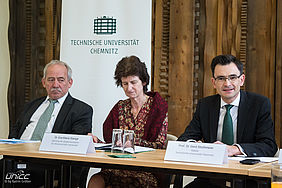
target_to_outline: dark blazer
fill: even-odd
[[[271,116],[271,105],[269,99],[263,96],[253,93],[241,91],[241,95],[239,104],[237,122],[237,142],[243,149],[245,153],[249,156],[274,156],[277,150],[277,146],[275,140],[274,129],[274,125]],[[220,109],[220,95],[213,95],[200,100],[197,106],[196,111],[191,122],[187,127],[185,131],[177,140],[184,141],[190,139],[199,140],[203,139],[204,142],[209,143],[214,143],[217,139],[217,134],[219,117]]]
[[[77,134],[86,135],[92,131],[92,119],[93,111],[92,107],[85,103],[80,100],[73,98],[69,93],[64,102],[56,119],[52,132],[56,133]],[[23,111],[19,117],[15,125],[10,125],[9,138],[20,138],[24,131],[26,127],[30,122],[30,118],[41,104],[47,97],[41,97],[30,102],[26,104]]]
[[[92,107],[85,103],[79,100],[74,98],[69,94],[68,94],[60,110],[55,122],[52,132],[56,133],[75,134],[86,135],[92,131],[92,119],[93,111]],[[41,97],[30,102],[26,104],[23,111],[19,117],[15,125],[10,125],[9,138],[20,138],[24,131],[26,127],[30,122],[30,119],[34,113],[46,98],[47,97]],[[73,166],[72,169],[72,183],[71,187],[86,187],[86,180],[89,168],[85,167]],[[39,186],[45,180],[40,177],[44,177],[44,172],[41,167],[37,167],[35,164],[34,166],[29,167],[34,170],[33,174],[38,174],[39,177],[34,178],[33,183],[37,183]]]

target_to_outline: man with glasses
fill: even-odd
[[[201,141],[208,143],[227,144],[228,156],[239,155],[243,155],[253,157],[274,156],[277,150],[274,133],[274,125],[271,116],[271,105],[269,99],[260,95],[240,90],[240,87],[243,86],[245,80],[245,76],[243,72],[243,64],[235,57],[231,55],[219,55],[212,60],[211,67],[213,76],[211,79],[213,86],[217,91],[218,95],[209,96],[200,100],[199,101],[193,118],[183,134],[177,139],[180,141],[185,141],[190,140]],[[204,187],[208,185],[211,187],[220,187],[226,183],[224,180],[220,181],[206,178],[197,178],[185,187]]]

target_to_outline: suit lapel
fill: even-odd
[[[73,100],[72,96],[69,93],[65,100],[60,110],[55,122],[54,126],[52,130],[52,132],[58,132],[58,130],[62,130],[62,128],[59,128],[62,126],[65,119],[66,118],[69,111],[72,106]]]
[[[210,129],[211,135],[210,133],[211,137],[211,142],[213,142],[217,140],[218,123],[219,119],[220,103],[220,97],[219,95],[215,95],[216,99],[214,100],[212,100],[212,104],[210,106],[209,104],[210,118],[211,116],[210,121],[211,119],[210,125],[211,125]]]
[[[245,92],[243,91],[241,91],[240,96],[241,94],[239,105],[238,111],[237,124],[237,143],[240,143],[241,139],[243,135],[244,130],[246,126],[247,125],[245,125],[247,121],[246,121],[248,116],[249,108],[248,100]]]
[[[38,108],[43,102],[46,98],[47,97],[43,97],[39,99],[40,100],[35,101],[33,105],[29,108],[25,115],[25,117],[23,121],[23,125],[25,126],[22,126],[20,131],[19,132],[19,137],[21,137],[21,136],[25,130],[28,125],[30,124],[30,120],[32,116]]]

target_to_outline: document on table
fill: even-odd
[[[14,139],[0,139],[0,144],[13,144],[28,143],[34,143],[39,142],[41,141],[28,140]]]
[[[259,159],[261,163],[262,162],[265,163],[269,162],[273,162],[278,160],[278,157],[252,157],[238,156],[234,156],[232,157],[228,157],[229,160],[236,160],[240,161],[246,159]]]
[[[113,144],[109,143],[94,143],[95,149],[98,150],[106,150],[111,149],[111,145]]]
[[[154,151],[155,149],[147,147],[138,146],[134,146],[135,152],[134,153],[139,153],[143,152]],[[133,153],[132,151],[128,151],[129,153]],[[125,151],[127,151],[126,149]]]
[[[94,143],[95,149],[98,150],[109,150],[111,149],[111,145],[113,144],[109,143]],[[155,149],[147,147],[138,146],[134,146],[135,151],[134,153],[139,153],[143,152],[154,151]],[[133,153],[133,152],[129,150],[125,149],[126,152]],[[121,150],[122,152],[122,148],[116,148],[117,150]]]

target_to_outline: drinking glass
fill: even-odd
[[[124,130],[123,139],[123,152],[125,152],[134,153],[135,151],[134,145],[135,141],[135,137],[134,132],[133,130]]]
[[[112,136],[112,144],[111,151],[114,152],[114,150],[121,150],[123,149],[122,138],[122,131],[123,133],[122,129],[113,129]]]
[[[271,188],[282,188],[282,163],[274,163],[273,165],[272,163],[271,174]]]

